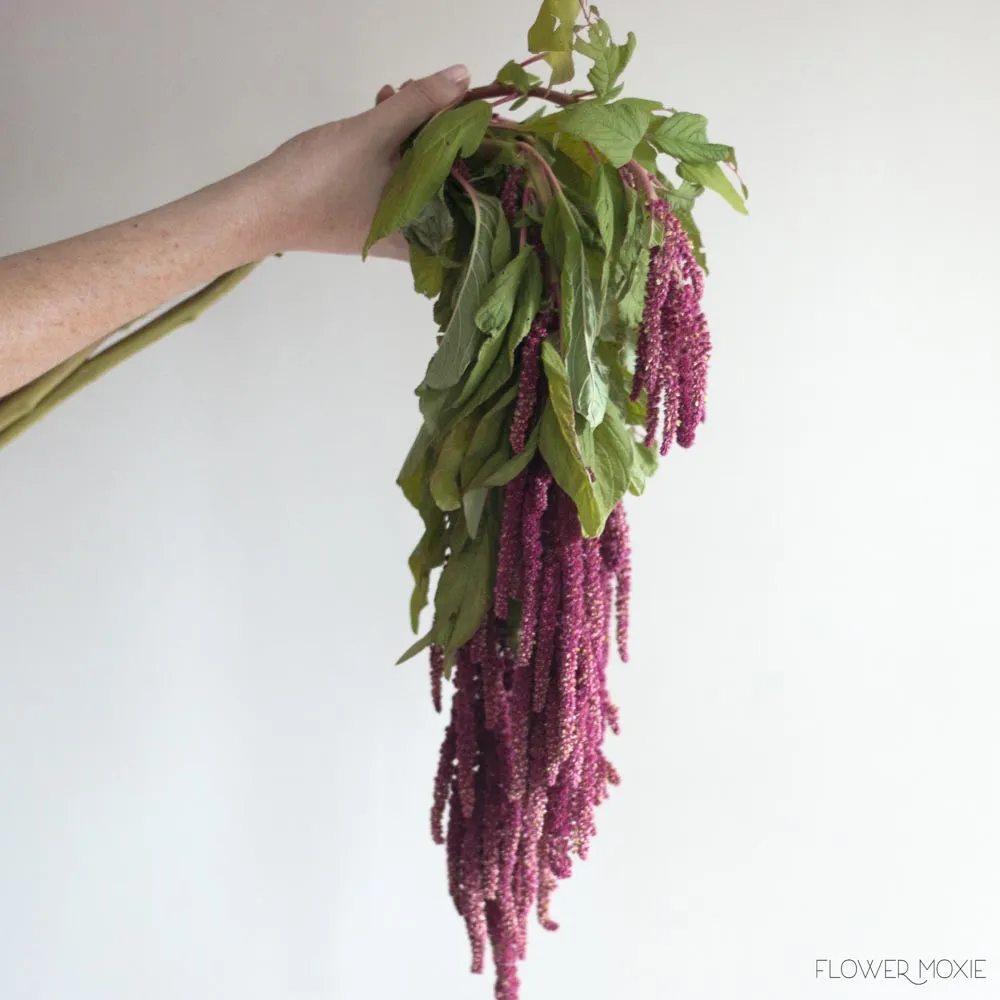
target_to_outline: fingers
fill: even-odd
[[[386,84],[377,91],[375,102],[377,106],[390,97],[395,93],[394,89],[391,85]]]
[[[458,101],[469,87],[469,73],[465,65],[456,65],[431,76],[408,81],[397,91],[379,101],[378,115],[379,125],[393,141],[400,141],[435,113]]]

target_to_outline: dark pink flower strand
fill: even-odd
[[[546,310],[539,313],[534,320],[531,327],[520,348],[520,372],[517,398],[510,433],[510,442],[513,451],[518,454],[524,451],[537,403],[539,377],[541,370],[540,358],[542,342],[546,334],[554,327],[554,312]]]
[[[664,225],[664,242],[651,251],[643,316],[639,329],[636,363],[631,398],[636,401],[645,389],[647,402],[646,447],[652,447],[660,434],[660,455],[666,455],[674,439],[683,447],[690,447],[694,442],[697,425],[705,420],[705,394],[711,345],[710,334],[700,305],[704,281],[687,234],[664,201],[656,201],[651,208]]]
[[[612,513],[601,539],[584,539],[573,501],[556,485],[544,465],[537,461],[506,487],[494,605],[474,638],[457,652],[450,722],[441,747],[431,818],[433,840],[447,846],[449,886],[457,910],[465,921],[472,951],[472,971],[482,973],[487,943],[495,965],[495,996],[500,1000],[518,1000],[518,962],[525,957],[528,917],[533,908],[544,928],[557,928],[549,913],[549,899],[558,881],[570,875],[573,856],[585,858],[595,829],[594,811],[619,777],[602,752],[606,729],[617,730],[617,713],[608,696],[606,677],[612,621],[617,616],[619,649],[626,652],[629,567],[628,527],[621,505]],[[520,609],[520,630],[507,621],[513,600]]]
[[[501,189],[500,197],[501,205],[505,215],[510,222],[514,221],[520,205],[521,193],[520,187],[524,173],[523,167],[514,167],[508,171]]]

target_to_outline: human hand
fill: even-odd
[[[397,91],[387,85],[380,89],[373,108],[358,115],[314,128],[295,136],[248,170],[255,177],[269,252],[304,250],[359,255],[384,187],[398,162],[400,144],[433,114],[457,102],[468,88],[469,72],[461,64],[416,81],[408,81]],[[397,232],[373,245],[373,255],[407,259],[407,244]]]

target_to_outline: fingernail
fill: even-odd
[[[470,78],[470,74],[468,68],[462,64],[457,64],[441,71],[439,75],[443,77],[456,86],[460,86],[468,82]]]

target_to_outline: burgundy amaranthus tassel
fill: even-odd
[[[666,455],[674,439],[684,448],[693,445],[697,425],[705,420],[705,391],[711,344],[709,331],[700,306],[704,279],[687,235],[665,201],[652,202],[651,210],[664,225],[663,243],[651,251],[644,308],[637,344],[636,369],[631,392],[631,400],[638,400],[642,391],[646,391],[647,418],[645,445],[652,448],[659,433],[661,455]]]
[[[520,187],[524,172],[523,167],[514,167],[508,171],[501,189],[500,198],[501,206],[507,219],[513,221],[519,209],[521,196]]]
[[[607,696],[606,676],[613,606],[617,603],[619,646],[625,649],[629,568],[628,536],[623,507],[615,508],[600,539],[583,539],[575,505],[555,483],[543,463],[538,459],[507,486],[498,563],[498,599],[473,638],[457,652],[451,718],[441,749],[431,819],[434,840],[447,846],[450,891],[468,930],[474,972],[482,972],[485,941],[492,950],[497,1000],[518,1000],[517,963],[525,957],[528,917],[533,909],[545,929],[557,929],[549,913],[551,896],[559,880],[570,876],[573,856],[586,857],[595,828],[594,811],[619,778],[602,750],[606,729],[617,729],[617,712]],[[508,618],[511,601],[520,605],[519,631]]]
[[[536,406],[538,381],[540,373],[540,358],[542,342],[552,323],[552,313],[542,311],[535,319],[521,347],[521,367],[517,399],[510,434],[510,441],[512,449],[516,454],[524,451],[531,421]]]

